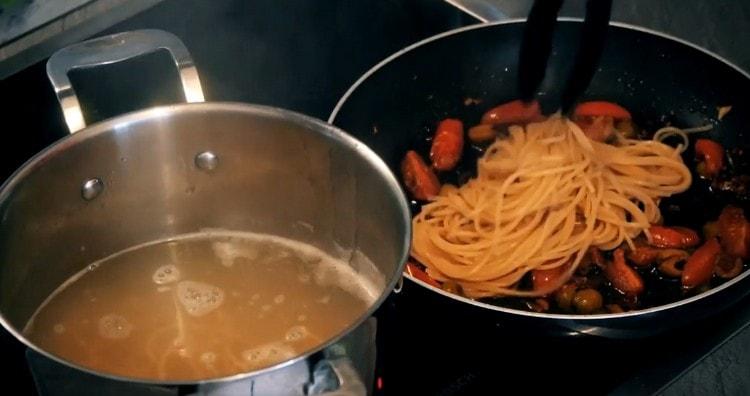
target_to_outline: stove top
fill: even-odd
[[[375,394],[455,395],[496,393],[516,389],[537,393],[549,391],[590,394],[622,394],[747,393],[750,383],[746,372],[750,362],[750,298],[711,318],[660,336],[638,340],[608,340],[590,336],[554,337],[520,333],[500,322],[471,327],[470,322],[446,316],[424,290],[405,280],[404,292],[392,295],[378,311],[377,367],[375,373]],[[160,28],[177,34],[191,51],[198,67],[208,100],[251,102],[283,107],[325,119],[341,94],[367,69],[386,56],[411,43],[434,34],[476,21],[444,2],[431,0],[389,1],[376,0],[311,2],[303,0],[218,0],[210,2],[198,0],[164,0],[152,8],[107,29],[104,33],[144,28]],[[0,145],[0,177],[5,178],[33,154],[66,134],[61,114],[41,62],[0,81],[0,104],[6,125],[25,126],[5,129],[13,135],[13,144]],[[25,348],[0,329],[4,379],[12,384],[16,394],[36,393],[25,357]],[[161,103],[161,99],[142,99],[140,105],[147,106]],[[103,106],[109,113],[118,111],[116,100]],[[152,80],[156,92],[169,89]]]
[[[745,372],[750,359],[750,298],[746,298],[731,308],[712,317],[680,329],[645,339],[615,340],[586,335],[550,336],[526,333],[501,321],[477,326],[472,317],[459,318],[443,316],[444,312],[427,290],[406,280],[403,295],[393,295],[381,309],[378,376],[382,377],[382,394],[472,395],[485,394],[488,389],[509,390],[518,389],[534,394],[543,394],[554,391],[560,394],[692,394],[689,381],[699,381],[714,394],[737,394],[750,385]]]

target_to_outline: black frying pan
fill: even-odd
[[[524,24],[522,20],[472,26],[448,32],[423,41],[398,52],[370,70],[344,95],[328,120],[359,138],[380,154],[396,173],[404,153],[424,141],[439,120],[449,116],[463,119],[466,125],[477,125],[483,112],[494,106],[517,98],[517,62]],[[587,91],[586,98],[615,101],[630,109],[637,125],[652,131],[668,123],[680,127],[696,126],[712,123],[716,126],[708,135],[728,148],[747,147],[750,139],[743,133],[750,124],[750,75],[715,55],[691,44],[656,32],[621,24],[611,24],[600,66]],[[597,334],[608,337],[638,337],[661,332],[714,313],[743,297],[750,291],[750,270],[729,282],[696,296],[667,305],[630,313],[582,316],[533,313],[485,304],[446,293],[413,278],[406,283],[402,298],[421,299],[421,303],[440,304],[450,316],[514,325],[550,332]],[[539,98],[545,113],[557,111],[561,87],[569,73],[580,37],[581,21],[562,18],[556,28],[553,50]],[[681,199],[679,211],[663,213],[667,224],[681,224],[697,228],[707,220],[716,218],[722,207],[729,201],[747,208],[746,200],[733,194],[713,194],[698,181]],[[718,106],[733,105],[731,112],[720,122],[716,119]],[[734,171],[749,174],[745,164],[734,163]],[[479,104],[467,103],[466,98],[479,99]],[[472,155],[470,147],[464,155]]]

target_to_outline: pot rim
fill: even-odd
[[[257,370],[220,377],[195,380],[160,380],[125,376],[102,372],[82,366],[48,352],[26,338],[23,334],[7,321],[4,315],[0,311],[0,324],[18,340],[34,351],[56,362],[96,376],[118,381],[134,382],[142,384],[164,386],[193,385],[224,383],[246,379],[279,370],[303,360],[337,342],[367,320],[384,302],[401,278],[408,255],[411,238],[411,217],[406,197],[396,177],[382,159],[366,145],[337,127],[316,118],[292,111],[270,106],[232,102],[199,102],[195,103],[181,103],[149,108],[128,113],[98,122],[72,134],[67,135],[33,156],[14,172],[0,187],[0,203],[5,202],[20,183],[35,170],[45,165],[49,158],[63,153],[67,148],[77,145],[90,138],[109,133],[123,133],[117,129],[121,126],[137,122],[146,122],[168,116],[185,113],[219,113],[226,112],[251,114],[290,121],[303,127],[312,133],[318,133],[340,145],[357,153],[383,180],[394,193],[405,229],[399,261],[393,274],[382,274],[390,277],[381,294],[357,319],[330,338],[316,347],[291,359]]]
[[[651,315],[663,311],[671,310],[711,296],[724,290],[750,276],[750,270],[746,270],[741,274],[721,285],[694,296],[667,304],[640,310],[618,313],[584,315],[540,313],[520,310],[489,304],[453,294],[428,284],[407,273],[403,276],[419,285],[448,298],[484,309],[531,318],[580,322],[592,322],[604,320],[614,320]],[[440,40],[474,30],[491,29],[499,26],[521,24],[526,23],[526,18],[514,18],[488,23],[480,23],[450,30],[427,38],[403,48],[382,60],[366,72],[353,84],[349,88],[339,100],[327,120],[329,124],[334,124],[339,113],[352,94],[374,74],[402,56],[419,48]],[[750,74],[741,68],[719,55],[695,44],[680,38],[655,30],[623,22],[609,22],[611,26],[673,41],[696,50],[717,60],[750,80]],[[582,23],[584,19],[576,17],[559,17],[557,21],[567,23]]]

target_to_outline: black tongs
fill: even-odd
[[[548,60],[551,50],[554,29],[559,11],[564,0],[535,0],[526,23],[519,61],[519,89],[521,99],[525,102],[529,102],[534,99],[537,91],[544,78]],[[582,38],[576,56],[572,72],[563,89],[561,99],[561,110],[563,114],[568,114],[578,98],[587,88],[597,68],[604,47],[607,29],[611,14],[612,0],[588,0],[586,6],[586,14],[582,32]]]

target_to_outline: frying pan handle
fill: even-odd
[[[204,96],[198,74],[188,50],[180,40],[173,34],[160,30],[146,29],[114,34],[89,40],[61,49],[51,56],[47,63],[47,74],[62,108],[65,120],[71,134],[85,127],[85,122],[78,99],[69,79],[68,74],[71,70],[111,64],[164,49],[169,52],[178,70],[187,102],[204,102]]]

